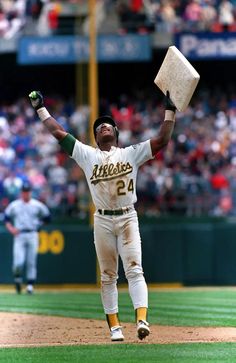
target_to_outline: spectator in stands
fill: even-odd
[[[221,0],[221,1],[219,4],[219,22],[223,29],[223,31],[228,31],[230,30],[230,26],[233,25],[234,21],[234,7],[231,1],[229,0]]]
[[[46,0],[40,12],[40,14],[38,19],[37,30],[39,35],[52,35],[57,33],[59,25],[59,18],[58,20],[59,14],[60,14],[62,9],[61,2],[56,0]]]
[[[10,27],[10,24],[9,20],[8,20],[6,15],[2,9],[0,9],[0,37],[3,38],[4,38],[6,34]]]
[[[184,12],[184,20],[186,21],[185,30],[191,31],[195,32],[200,30],[200,22],[202,18],[202,8],[199,0],[189,0]]]
[[[117,3],[116,7],[118,16],[120,21],[121,27],[120,31],[125,32],[140,32],[140,33],[148,31],[152,29],[153,25],[149,23],[149,19],[146,13],[146,11],[142,0],[134,0],[129,3],[128,1],[122,0],[118,0]]]
[[[104,31],[104,25],[114,23],[112,29],[122,33],[131,32],[145,33],[154,31],[172,33],[180,31],[235,31],[236,27],[235,18],[235,1],[231,0],[190,0],[186,1],[174,0],[97,0],[96,4],[97,8],[96,21],[98,31]],[[45,35],[64,34],[68,31],[73,33],[76,14],[74,10],[82,4],[86,4],[86,0],[73,0],[69,1],[61,0],[10,0],[1,2],[0,17],[0,35],[8,39],[20,36],[22,34],[36,34]],[[63,29],[61,14],[69,12],[70,18],[67,28],[70,30]],[[87,16],[82,22],[80,31],[87,34],[89,25]],[[120,26],[116,24],[120,22]]]
[[[26,18],[26,4],[25,0],[14,0],[16,1],[4,2],[1,3],[2,9],[1,9],[5,16],[5,20],[7,20],[8,22],[8,26],[3,35],[3,38],[9,39],[20,35],[23,28],[25,24]],[[5,22],[5,28],[6,26],[6,21]]]
[[[158,12],[158,16],[156,22],[156,27],[157,31],[165,32],[170,33],[174,33],[177,25],[178,23],[178,18],[177,20],[175,9],[172,4],[169,0],[161,0],[160,3],[160,7]]]
[[[201,14],[202,27],[201,27],[203,31],[211,31],[213,28],[214,23],[217,21],[217,11],[214,5],[214,0],[205,0],[204,4],[202,8],[202,16]]]
[[[35,20],[38,20],[39,17],[43,6],[43,2],[44,3],[47,1],[39,0],[26,0],[26,16],[29,17],[30,17]]]

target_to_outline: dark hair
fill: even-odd
[[[30,183],[25,181],[22,185],[22,186],[21,190],[24,191],[31,191],[32,189],[31,184]]]

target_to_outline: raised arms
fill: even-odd
[[[50,115],[48,111],[44,105],[43,97],[40,91],[32,91],[29,95],[30,100],[33,107],[36,111],[40,119],[44,124],[49,131],[59,142],[64,149],[71,155],[73,150],[74,144],[76,140],[72,135],[68,134],[62,126]],[[176,106],[172,103],[168,90],[165,99],[165,116],[164,121],[161,126],[158,135],[150,140],[152,152],[153,156],[154,155],[167,145],[172,135],[174,128],[175,122],[175,118]]]

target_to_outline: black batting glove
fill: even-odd
[[[165,110],[170,110],[174,112],[176,111],[176,108],[174,104],[171,100],[170,98],[170,94],[168,90],[165,97]]]
[[[32,91],[29,95],[30,101],[34,109],[37,110],[40,108],[44,107],[43,97],[40,91]]]

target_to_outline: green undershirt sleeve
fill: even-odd
[[[63,149],[65,151],[71,156],[72,156],[73,150],[76,140],[74,136],[68,133],[59,143],[60,145]]]

